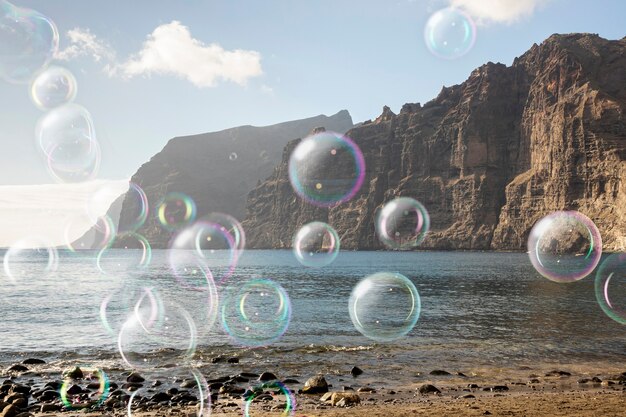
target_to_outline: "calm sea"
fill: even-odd
[[[624,327],[605,316],[595,301],[592,276],[571,284],[553,283],[539,276],[532,267],[526,254],[466,252],[342,252],[332,265],[319,269],[301,267],[290,251],[245,251],[231,280],[259,277],[269,278],[282,285],[291,299],[293,314],[287,331],[276,343],[262,348],[242,348],[233,344],[217,319],[212,330],[204,328],[210,323],[203,294],[182,289],[169,273],[166,251],[153,251],[151,267],[141,274],[104,275],[97,270],[94,252],[70,253],[60,252],[58,271],[48,276],[34,274],[13,284],[2,274],[0,282],[0,363],[5,364],[27,357],[39,357],[55,363],[90,360],[123,366],[118,350],[117,338],[106,330],[99,315],[103,299],[133,285],[157,285],[163,292],[182,302],[200,330],[193,362],[201,365],[217,355],[238,356],[249,370],[282,370],[286,376],[316,373],[341,374],[355,364],[380,378],[395,380],[432,369],[465,370],[487,367],[546,366],[586,364],[621,364],[626,358],[626,333]],[[416,285],[421,297],[422,309],[418,323],[407,336],[394,342],[378,343],[364,337],[353,327],[348,310],[348,301],[352,289],[362,277],[381,271],[400,272]],[[122,259],[133,255],[120,249],[116,255]]]

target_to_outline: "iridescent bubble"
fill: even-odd
[[[36,134],[50,174],[57,182],[75,182],[84,181],[94,178],[97,174],[100,166],[101,156],[100,146],[97,140],[91,116],[87,110],[77,104],[67,104],[50,111],[41,118],[37,125]]]
[[[591,273],[599,262],[602,252],[602,242],[599,230],[591,220],[581,213],[574,211],[557,211],[539,220],[531,230],[528,240],[528,251],[531,262],[534,267],[541,275],[555,282],[572,282],[582,279]]]
[[[171,268],[178,280],[185,286],[192,288],[202,288],[206,286],[207,277],[214,278],[217,282],[221,282],[232,276],[238,260],[238,255],[234,239],[225,226],[205,221],[199,221],[180,231],[172,240],[168,254]],[[210,271],[206,265],[212,265]]]
[[[223,327],[235,342],[240,345],[254,347],[268,345],[278,340],[287,330],[291,317],[291,305],[287,292],[279,285],[268,279],[253,279],[239,286],[230,288],[222,304],[221,313]]]
[[[312,222],[305,225],[296,233],[293,243],[293,251],[298,261],[302,264],[309,267],[322,267],[331,264],[336,258],[340,249],[340,240],[336,231],[328,224],[321,222]]]
[[[33,236],[24,238],[16,242],[8,249],[4,255],[3,262],[4,272],[12,283],[16,283],[26,280],[39,280],[48,276],[56,271],[58,267],[58,253],[55,247],[46,239],[42,237]]]
[[[135,232],[126,232],[117,235],[116,239],[123,250],[106,247],[99,252],[96,260],[98,269],[104,274],[115,275],[120,273],[138,271],[145,269],[150,264],[152,256],[151,246],[145,237]]]
[[[229,160],[231,161],[235,161],[238,157],[237,153],[233,152],[229,155]]]
[[[596,274],[595,283],[595,292],[597,300],[604,313],[612,319],[621,324],[626,324],[626,253],[616,253],[605,259],[601,264]]]
[[[224,213],[214,212],[203,217],[202,220],[211,223],[219,225],[234,238],[234,242],[238,253],[238,257],[240,257],[244,250],[246,242],[245,233],[243,227],[239,221],[232,216]]]
[[[48,110],[71,102],[75,99],[77,92],[77,83],[73,74],[65,68],[57,66],[51,66],[46,69],[37,75],[31,84],[31,97],[37,107],[43,110]]]
[[[148,323],[143,325],[151,327],[157,320],[159,320],[163,310],[163,303],[160,297],[160,293],[153,288],[125,282],[123,286],[108,293],[103,299],[100,306],[100,320],[107,333],[117,338],[121,329],[125,322],[135,314],[136,314]]]
[[[195,220],[196,214],[196,206],[194,201],[186,194],[178,192],[172,192],[164,196],[157,205],[157,215],[159,222],[163,228],[169,231],[173,231],[189,225]]]
[[[34,74],[49,63],[58,50],[59,42],[59,35],[55,24],[44,15],[34,10],[18,7],[5,0],[0,0],[0,77],[9,82],[22,83],[28,82]]]
[[[419,294],[414,284],[406,277],[398,273],[380,272],[363,279],[356,285],[351,294],[349,302],[349,313],[353,323],[357,330],[370,339],[385,342],[397,339],[407,334],[413,329],[419,318],[421,307]]]
[[[114,241],[116,233],[115,224],[109,216],[105,215],[98,218],[91,228],[89,232],[93,234],[93,241],[89,243],[85,237],[84,224],[89,223],[90,219],[84,219],[74,216],[67,218],[64,228],[64,236],[65,246],[69,251],[74,252],[78,250],[85,250],[90,249],[97,250],[101,250],[110,246]]]
[[[406,197],[400,197],[385,204],[378,214],[376,222],[376,229],[379,240],[386,246],[393,249],[410,249],[419,245],[424,239],[430,227],[430,219],[427,211],[423,205],[418,201],[412,198]]]
[[[244,412],[244,417],[267,416],[266,404],[265,400],[256,400],[259,398],[263,398],[269,395],[285,404],[280,416],[288,416],[292,417],[295,415],[296,405],[296,399],[294,394],[282,383],[278,381],[272,381],[254,386],[251,390],[252,394],[245,399]]]
[[[292,187],[299,196],[311,204],[322,207],[332,207],[347,201],[354,197],[361,187],[365,177],[365,161],[362,153],[358,146],[349,138],[333,132],[325,131],[303,139],[296,147],[290,156],[289,165],[289,175]]]
[[[108,376],[102,369],[80,366],[83,376],[80,378],[73,378],[65,375],[60,391],[60,397],[63,404],[67,409],[73,410],[90,408],[91,409],[96,408],[103,404],[108,397],[110,392],[110,382]],[[81,388],[81,392],[77,392],[78,390],[73,386],[77,386]],[[91,391],[97,386],[97,391],[93,392]]]
[[[148,217],[149,211],[149,206],[148,199],[143,189],[138,185],[132,182],[129,183],[129,188],[124,198],[124,210],[119,222],[119,230],[123,232],[134,232],[144,225]]]
[[[153,319],[153,312],[151,307],[144,309],[140,307],[135,309],[135,313],[123,325],[118,337],[118,349],[124,362],[132,368],[137,369],[150,369],[172,364],[179,365],[187,364],[195,352],[197,341],[197,332],[195,323],[189,312],[181,306],[173,301],[163,301],[162,309],[159,313],[157,321]]]
[[[472,19],[465,13],[460,10],[453,8],[444,8],[433,14],[429,19],[425,27],[424,34],[426,45],[430,52],[438,57],[446,59],[453,59],[461,57],[471,50],[475,42],[476,36],[476,28]]]

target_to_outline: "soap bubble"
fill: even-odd
[[[121,287],[111,291],[104,297],[100,305],[100,320],[105,330],[112,336],[117,337],[124,323],[135,314],[135,310],[139,310],[139,316],[148,323],[144,324],[149,327],[158,320],[163,310],[160,294],[153,287],[147,287],[125,281]]]
[[[128,272],[139,271],[143,270],[150,264],[152,256],[151,246],[145,237],[135,232],[125,232],[115,236],[119,246],[125,250],[114,249],[108,247],[101,250],[98,254],[96,261],[98,269],[103,273],[111,275]]]
[[[333,132],[325,131],[303,139],[292,152],[289,162],[289,176],[293,188],[298,195],[311,204],[322,207],[332,207],[347,201],[354,197],[363,184],[365,176],[365,161],[362,153],[358,146],[349,138]]]
[[[102,369],[80,366],[80,368],[84,375],[80,378],[73,378],[66,376],[63,381],[60,391],[60,397],[63,404],[67,409],[73,410],[100,407],[108,397],[110,390],[110,382],[108,376]],[[77,393],[70,389],[75,385],[79,387],[82,381],[83,386],[81,388],[81,392]],[[90,392],[92,386],[97,386],[97,392]]]
[[[147,219],[149,211],[149,206],[148,199],[143,189],[138,185],[130,181],[128,190],[124,197],[124,208],[119,221],[119,228],[120,232],[134,232],[144,225]]]
[[[476,28],[472,19],[465,13],[460,10],[453,8],[445,8],[438,11],[431,16],[426,24],[424,34],[426,45],[430,52],[438,57],[446,59],[453,59],[458,58],[464,55],[473,47],[476,37]]]
[[[287,330],[291,317],[291,305],[287,292],[279,285],[268,279],[254,279],[236,287],[230,287],[222,306],[221,313],[223,326],[226,331],[237,344],[254,347],[268,345],[279,339]]]
[[[95,177],[99,169],[101,158],[100,146],[97,140],[91,116],[87,110],[78,105],[70,103],[54,109],[44,115],[38,123],[36,133],[40,148],[46,160],[48,170],[53,178],[59,182],[72,182],[85,181]]]
[[[293,248],[294,253],[298,261],[302,264],[309,267],[321,267],[326,266],[332,263],[338,255],[340,248],[340,240],[336,231],[328,224],[321,222],[312,222],[303,226],[294,237]]]
[[[72,102],[75,98],[77,91],[77,83],[73,74],[65,68],[57,66],[51,66],[38,74],[31,84],[31,97],[37,107],[43,110],[47,110]]]
[[[195,352],[197,341],[197,332],[195,323],[189,312],[174,301],[168,300],[161,305],[162,311],[158,312],[157,319],[153,319],[153,312],[151,306],[145,309],[138,306],[130,317],[123,325],[118,337],[118,348],[124,362],[132,368],[137,369],[149,369],[172,364],[177,365],[187,364]],[[149,304],[149,300],[144,301]]]
[[[602,243],[600,233],[594,223],[587,216],[575,211],[557,211],[539,220],[531,230],[528,240],[528,251],[531,262],[534,267],[541,275],[555,282],[572,282],[582,279],[591,273],[600,260],[602,249]]]
[[[157,215],[159,222],[163,228],[169,231],[174,231],[192,223],[195,219],[196,213],[196,206],[194,201],[186,194],[178,192],[172,192],[164,196],[157,205]]]
[[[59,42],[59,35],[55,24],[44,15],[34,10],[18,7],[5,0],[0,0],[0,77],[9,82],[20,83],[28,82],[34,74],[49,63],[58,50]]]
[[[244,250],[246,242],[245,233],[243,228],[240,222],[232,216],[224,213],[213,212],[201,218],[204,221],[219,225],[234,238],[234,243],[239,257],[241,256]]]
[[[23,238],[11,245],[4,255],[3,262],[4,271],[12,283],[16,284],[21,281],[29,280],[39,280],[49,276],[57,270],[58,266],[58,253],[55,247],[46,239],[42,237],[33,236]]]
[[[219,283],[232,276],[237,264],[238,256],[235,240],[224,225],[204,221],[199,221],[180,231],[172,240],[168,254],[171,268],[178,280],[184,285],[193,288],[206,286],[204,275],[210,275]],[[211,265],[212,274],[208,270],[207,264]]]
[[[231,161],[235,161],[238,157],[237,153],[233,152],[229,155],[229,160]]]
[[[116,229],[113,221],[109,216],[105,215],[98,218],[89,231],[85,233],[84,224],[90,222],[88,218],[82,219],[81,217],[71,216],[67,218],[64,228],[64,238],[65,246],[69,251],[74,252],[87,249],[100,250],[110,246],[115,239]],[[93,236],[93,239],[90,243],[84,235]]]
[[[418,201],[414,199],[406,197],[399,197],[385,204],[378,214],[376,222],[376,229],[379,240],[386,246],[393,249],[410,249],[419,245],[424,239],[430,227],[430,219],[427,211],[423,205]]]
[[[406,277],[398,273],[380,272],[363,279],[356,285],[351,294],[349,302],[349,313],[353,323],[357,330],[370,339],[385,342],[395,340],[409,333],[418,321],[421,307],[419,294],[413,283]]]
[[[596,274],[595,283],[595,292],[598,303],[604,312],[612,319],[621,324],[626,324],[626,253],[617,253],[610,256],[602,262]]]
[[[276,399],[275,396],[284,397],[284,408],[280,416],[288,416],[292,417],[295,415],[296,405],[296,399],[294,394],[282,383],[278,381],[271,381],[257,385],[251,388],[252,394],[245,399],[244,416],[247,417],[266,416],[267,412],[265,409],[265,401],[254,401],[263,394],[268,394]]]

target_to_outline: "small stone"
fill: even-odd
[[[83,378],[83,374],[82,370],[78,367],[75,367],[74,369],[65,373],[64,376],[68,378],[75,379],[81,379]]]
[[[373,388],[369,387],[362,387],[357,390],[359,392],[371,393],[375,393],[377,391]]]
[[[168,402],[170,401],[172,397],[168,394],[163,392],[160,392],[155,394],[151,397],[151,401],[158,403],[164,402]]]
[[[271,381],[276,380],[278,379],[275,374],[274,374],[270,372],[264,372],[259,376],[258,380],[261,381],[265,382],[266,381]]]
[[[504,385],[497,385],[493,387],[492,386],[491,391],[496,392],[500,392],[507,391],[509,390],[508,386]]]
[[[288,378],[283,381],[284,384],[298,384],[301,383],[297,380],[292,378]]]
[[[490,415],[493,414],[489,411],[487,410],[482,414],[486,415]]]
[[[18,409],[15,405],[11,404],[4,408],[0,414],[0,417],[14,417],[19,413]]]
[[[44,413],[53,412],[57,412],[61,410],[61,406],[56,404],[42,404],[40,412]]]
[[[83,392],[83,389],[78,385],[75,384],[73,385],[67,389],[66,393],[73,396],[79,394]]]
[[[43,360],[35,358],[29,358],[22,361],[22,364],[27,365],[31,365],[43,364],[47,363]]]
[[[334,393],[332,392],[326,392],[320,399],[320,401],[323,402],[329,401]]]
[[[353,377],[356,377],[363,374],[363,370],[356,366],[354,366],[351,370],[350,372]]]
[[[347,392],[333,392],[331,398],[331,405],[339,407],[346,407],[352,405],[360,404],[361,400],[358,394],[350,392],[346,393]]]
[[[21,372],[29,371],[27,367],[20,364],[16,364],[8,368],[8,371]]]
[[[239,362],[239,358],[235,357],[232,357],[227,360],[228,363],[234,364],[238,364]]]
[[[478,384],[472,383],[470,384],[468,384],[468,388],[472,389],[476,389],[480,388]]]
[[[322,394],[328,392],[328,384],[324,377],[320,375],[318,375],[308,379],[305,383],[301,393],[308,394]]]
[[[211,363],[220,363],[224,362],[224,358],[220,357],[215,357],[211,359]]]
[[[441,392],[438,388],[431,384],[423,384],[418,388],[418,392],[423,395],[432,394],[440,394]]]
[[[140,383],[145,381],[145,378],[140,375],[140,374],[136,372],[132,372],[127,378],[127,382],[134,383]]]
[[[465,374],[461,372],[457,372],[456,374],[457,376],[467,378],[467,374],[466,376]]]
[[[459,398],[466,399],[472,399],[476,398],[475,395],[471,394],[466,394],[462,396]]]
[[[591,377],[591,382],[596,383],[602,383],[603,381],[599,378],[595,376],[592,379]]]
[[[434,370],[430,372],[430,375],[437,376],[448,376],[452,374],[444,370]]]

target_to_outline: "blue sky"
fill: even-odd
[[[610,39],[623,38],[626,2],[617,0],[594,1],[582,0],[345,0],[181,1],[135,0],[131,1],[15,0],[17,5],[36,9],[52,19],[59,29],[61,58],[53,62],[72,70],[78,81],[77,101],[91,112],[103,151],[100,179],[117,180],[128,178],[172,137],[217,130],[245,124],[264,125],[348,109],[356,122],[376,117],[385,104],[397,112],[405,102],[425,102],[433,98],[443,86],[461,83],[473,69],[488,61],[509,63],[535,43],[539,43],[552,33],[593,32]],[[36,151],[34,131],[38,118],[44,114],[33,105],[26,86],[0,82],[0,184],[38,184],[54,182],[46,172]],[[148,36],[172,27],[188,33],[200,47],[218,43],[224,53],[239,50],[256,67],[234,75],[238,68],[226,68],[214,78],[193,81],[180,72],[159,73],[137,62]],[[429,53],[423,41],[424,26],[430,14],[454,2],[466,9],[478,21],[476,45],[467,55],[455,60],[442,60]],[[93,60],[93,51],[72,41],[67,32],[90,34],[93,42],[102,47],[99,61]],[[472,1],[487,4],[486,8],[473,8]]]

